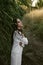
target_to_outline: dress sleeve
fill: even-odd
[[[26,45],[28,44],[28,39],[25,37],[22,38],[22,43]]]
[[[13,36],[13,41],[16,35],[16,31],[14,31]]]

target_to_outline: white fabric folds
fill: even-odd
[[[11,52],[11,65],[21,65],[22,59],[22,55],[23,47],[28,44],[28,39],[25,37],[21,35],[23,34],[19,34],[18,31],[18,30],[14,32],[13,37],[13,44]],[[21,42],[22,42],[22,47],[18,44]]]

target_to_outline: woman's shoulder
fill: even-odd
[[[20,36],[20,33],[19,35],[18,30],[15,30],[14,33],[15,34],[13,35]]]
[[[22,38],[23,36],[21,32],[17,30],[15,30],[14,32],[14,36],[15,34],[18,38],[18,36]]]
[[[17,32],[17,30],[15,30],[14,33],[15,35]]]

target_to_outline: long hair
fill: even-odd
[[[13,18],[14,26],[14,31],[18,29],[17,26],[17,19],[15,18]]]
[[[13,29],[11,37],[11,47],[12,49],[13,41],[13,35],[15,31],[16,29],[17,31],[17,20],[14,16],[13,21],[14,25],[13,23]]]
[[[23,34],[23,30],[22,29],[18,29],[17,20],[19,18],[13,18],[13,23],[14,23],[13,27],[14,25],[13,29],[14,28],[12,32],[11,41],[11,47],[12,49],[13,41],[13,35],[16,30],[21,31]]]
[[[17,18],[13,18],[14,26],[14,31],[17,30],[22,32],[23,34],[23,29],[18,29],[18,28],[17,25],[18,27],[17,23],[17,19],[18,19],[20,18],[15,19]]]

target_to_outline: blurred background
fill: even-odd
[[[12,41],[12,33],[14,30],[14,24],[13,20],[14,16],[16,19],[17,17],[21,19],[24,24],[24,33],[27,37],[29,41],[29,44],[26,46],[25,47],[23,53],[23,58],[22,56],[23,61],[22,59],[22,65],[43,65],[43,0],[0,0],[0,65],[10,65],[10,57],[11,53]]]

